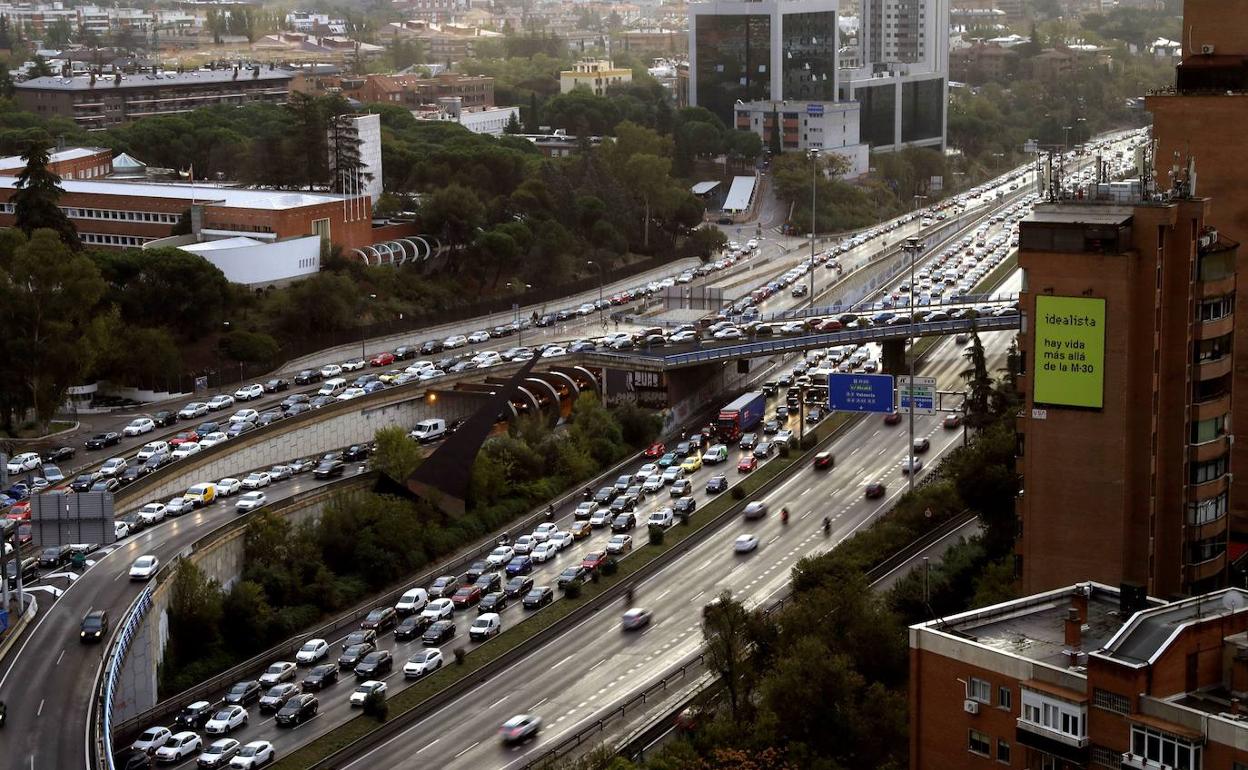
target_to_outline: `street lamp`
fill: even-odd
[[[603,300],[603,284],[605,280],[605,269],[603,265],[592,260],[587,260],[586,265],[596,265],[599,270],[599,303],[600,321],[603,332],[607,330],[607,323],[605,317],[605,306]]]
[[[808,152],[808,157],[811,161],[812,175],[812,181],[811,192],[812,196],[811,215],[811,229],[810,244],[811,248],[809,276],[810,280],[809,292],[810,296],[809,305],[813,309],[815,301],[815,250],[816,228],[816,184],[819,154],[819,150],[811,149]]]
[[[361,360],[367,360],[365,351],[366,337],[366,331],[367,327],[365,323],[363,314],[361,314],[361,322],[360,326],[361,334]],[[376,294],[369,294],[368,299],[374,300],[378,299]]]
[[[914,330],[914,306],[912,301],[910,305],[911,313],[910,317],[907,356],[908,360],[909,390],[909,414],[908,485],[909,491],[913,493],[915,472],[915,456],[914,449],[915,437],[914,358],[913,347],[915,343]],[[911,300],[913,295],[915,263],[923,250],[923,244],[920,238],[911,237],[907,239],[903,246],[903,250],[909,258],[909,279],[911,290]]]
[[[218,371],[218,388],[219,390],[224,388],[224,370],[222,356],[221,345],[218,344],[217,349]],[[223,322],[223,334],[228,335],[230,330],[230,323],[228,320]]]
[[[518,336],[517,343],[517,347],[522,347],[523,331],[523,325],[519,318],[519,304],[513,301],[513,322],[517,329]],[[521,286],[525,291],[532,290],[532,285],[527,283],[520,283],[514,284],[509,281],[506,285],[510,290],[514,286],[518,291]]]

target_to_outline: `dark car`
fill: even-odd
[[[294,378],[295,385],[306,385],[311,384],[320,380],[321,376],[320,372],[316,370],[305,369],[296,374]]]
[[[54,448],[41,455],[45,463],[58,463],[62,461],[72,459],[76,453],[76,448],[65,446]]]
[[[339,666],[330,663],[315,666],[308,673],[302,681],[302,685],[305,690],[320,690],[328,686],[337,682],[339,678]]]
[[[89,472],[78,475],[71,483],[70,488],[76,492],[87,492],[101,476],[98,472]]]
[[[396,625],[398,621],[397,613],[393,607],[381,607],[371,611],[361,623],[361,629],[374,629],[381,633]]]
[[[409,346],[405,345],[394,348],[393,354],[396,359],[403,360],[411,358],[416,354],[417,348],[414,346]]]
[[[678,479],[673,483],[669,489],[670,497],[675,498],[691,495],[693,491],[692,482],[688,479]]]
[[[221,432],[230,425],[222,426],[221,423],[213,421],[206,421],[197,426],[192,432],[196,435],[187,439],[193,441],[198,441],[198,437],[203,436],[215,432]],[[172,444],[177,442],[171,441]]]
[[[675,513],[690,514],[695,511],[697,506],[696,499],[692,497],[683,497],[674,502],[673,506]]]
[[[23,583],[28,583],[34,580],[38,577],[38,563],[36,558],[32,557],[28,557],[21,560],[21,575]],[[16,559],[10,559],[5,566],[5,573],[10,589],[16,588],[17,580],[18,563]]]
[[[176,412],[166,410],[162,410],[155,413],[151,418],[157,427],[169,427],[176,424],[177,417]]]
[[[636,526],[636,518],[634,514],[630,512],[621,514],[613,518],[611,525],[612,532],[625,532],[633,530]]]
[[[728,488],[728,483],[725,475],[720,474],[713,476],[707,481],[706,488],[706,493],[717,494],[723,492]]]
[[[382,649],[374,651],[365,656],[355,668],[355,673],[357,677],[365,679],[371,678],[382,679],[384,675],[390,673],[393,667],[393,657],[391,651]]]
[[[490,565],[484,561],[476,561],[466,570],[464,578],[465,583],[469,584],[474,583],[481,575],[491,571]]]
[[[301,685],[294,683],[289,682],[272,686],[259,701],[259,709],[262,714],[275,712],[282,708],[285,704],[301,692]]]
[[[336,460],[321,462],[315,469],[313,473],[314,477],[320,479],[326,479],[338,476],[342,476],[345,469],[344,463]]]
[[[344,460],[349,461],[357,461],[367,458],[371,450],[369,446],[364,444],[353,444],[344,451]]]
[[[166,451],[161,451],[152,455],[145,461],[141,467],[148,473],[158,469],[168,464],[173,461],[171,453]]]
[[[534,583],[533,578],[526,576],[516,576],[509,579],[504,587],[504,594],[509,598],[521,597],[528,593],[533,587]]]
[[[224,699],[225,705],[240,705],[245,706],[250,703],[258,701],[262,693],[261,685],[255,680],[236,682],[227,692]]]
[[[914,441],[913,448],[913,452],[916,454],[926,453],[930,448],[930,440],[927,438],[919,438]]]
[[[263,388],[266,393],[275,393],[287,390],[291,384],[287,380],[280,378],[275,378],[267,381],[263,384]]]
[[[612,514],[623,515],[636,509],[636,501],[625,494],[622,494],[610,503],[609,510]]]
[[[364,657],[371,653],[376,649],[376,644],[369,642],[366,642],[344,646],[344,650],[337,660],[340,667],[354,669]]]
[[[886,489],[884,484],[881,482],[872,482],[867,485],[865,489],[865,497],[868,499],[874,499],[882,497],[885,493]]]
[[[420,354],[429,354],[441,352],[443,349],[443,343],[439,340],[428,340],[421,344],[419,350]]]
[[[962,423],[962,418],[960,414],[955,413],[947,414],[942,423],[943,428],[948,429],[954,429],[960,427]]]
[[[259,415],[256,420],[257,427],[263,427],[269,425],[286,418],[286,413],[279,409],[272,409],[264,412]]]
[[[501,591],[496,591],[485,594],[478,605],[478,613],[495,612],[500,612],[508,605],[508,598],[507,594]]]
[[[175,725],[192,730],[198,730],[224,705],[222,701],[215,702],[203,701],[197,701],[185,707],[179,712],[174,721]]]
[[[88,491],[93,492],[107,492],[115,494],[121,488],[121,482],[115,478],[101,478],[94,483]]]
[[[414,614],[405,618],[395,627],[394,636],[396,640],[410,640],[422,635],[431,623],[431,619],[418,614]]]
[[[284,409],[289,410],[290,408],[300,404],[307,404],[311,399],[310,395],[299,393],[288,395],[280,402],[279,406]]]
[[[147,465],[147,461],[142,465],[132,465],[127,467],[120,476],[119,480],[124,487],[136,481],[140,478],[151,472],[151,470]]]
[[[454,622],[450,620],[440,620],[433,623],[427,628],[422,636],[422,644],[428,646],[434,646],[439,645],[453,637],[456,629]]]
[[[429,588],[429,599],[442,598],[447,598],[453,594],[458,589],[460,582],[457,576],[449,575],[445,575],[437,578]]]
[[[551,603],[554,598],[554,592],[552,588],[548,586],[537,586],[530,590],[524,597],[522,601],[523,606],[527,609],[538,609]]]
[[[527,575],[532,571],[534,564],[532,558],[527,555],[517,555],[510,560],[505,568],[506,574],[510,577],[520,575]]]
[[[502,586],[502,577],[496,572],[489,572],[482,575],[475,581],[474,585],[482,590],[483,594],[501,590]]]
[[[584,583],[590,579],[590,571],[581,565],[574,565],[566,568],[560,573],[557,579],[557,584],[560,588],[564,588],[573,583]]]
[[[114,432],[98,433],[85,441],[85,448],[89,450],[96,450],[115,445],[119,443],[121,439],[120,433]]]
[[[49,546],[42,549],[38,558],[38,565],[41,567],[57,567],[64,563],[68,558],[72,549],[67,543],[59,546]]]
[[[902,416],[899,412],[895,411],[885,415],[883,419],[884,424],[889,425],[898,425],[902,420]]]
[[[615,498],[618,493],[615,487],[607,486],[599,489],[593,497],[593,501],[601,505],[609,505]]]
[[[80,630],[80,640],[84,642],[97,642],[102,640],[107,633],[109,624],[107,610],[94,610],[86,614],[81,623]]]
[[[275,721],[278,725],[287,726],[293,726],[305,721],[316,715],[319,709],[319,701],[314,695],[303,693],[292,698],[275,714]]]
[[[813,467],[817,470],[832,469],[835,464],[834,456],[831,452],[823,451],[816,454],[813,463]]]

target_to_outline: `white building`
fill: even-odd
[[[605,95],[609,86],[632,83],[632,69],[615,67],[612,61],[606,60],[583,59],[577,62],[573,70],[560,72],[560,93],[567,94],[577,88],[585,88],[597,95]]]
[[[358,151],[361,163],[359,177],[343,184],[352,189],[347,191],[351,194],[367,194],[375,206],[383,190],[380,121],[380,114],[361,114],[349,117],[352,135],[359,143]],[[333,151],[331,146],[330,151],[331,171],[333,164]]]
[[[456,122],[475,134],[502,136],[513,117],[519,122],[519,108],[514,106],[467,108],[462,107],[462,97],[442,97],[438,99],[439,105],[436,109],[414,110],[410,113],[418,120]]]
[[[868,172],[870,148],[861,142],[859,133],[860,105],[855,102],[756,102],[737,104],[735,113],[737,129],[752,131],[761,137],[764,147],[771,141],[773,119],[779,118],[781,146],[784,151],[800,151],[815,150],[833,152],[845,158],[851,164],[845,178],[856,178]]]

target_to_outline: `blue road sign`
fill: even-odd
[[[887,413],[894,411],[893,404],[894,379],[892,375],[876,374],[830,373],[828,379],[829,409],[835,411]]]

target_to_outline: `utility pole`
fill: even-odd
[[[913,348],[915,342],[914,331],[913,304],[912,302],[907,345],[908,372],[909,378],[908,417],[909,427],[908,470],[907,474],[909,491],[913,493],[915,474],[915,456],[914,451],[915,437],[914,370],[915,359]],[[920,238],[911,237],[907,239],[903,246],[903,250],[909,258],[909,280],[913,293],[915,264],[919,255],[923,249],[923,244]]]
[[[810,248],[811,246],[809,277],[809,306],[813,309],[815,302],[815,266],[816,215],[816,187],[819,151],[811,148],[808,152],[808,156],[811,161],[812,175],[812,181],[811,192],[812,196],[811,215],[811,225]]]

